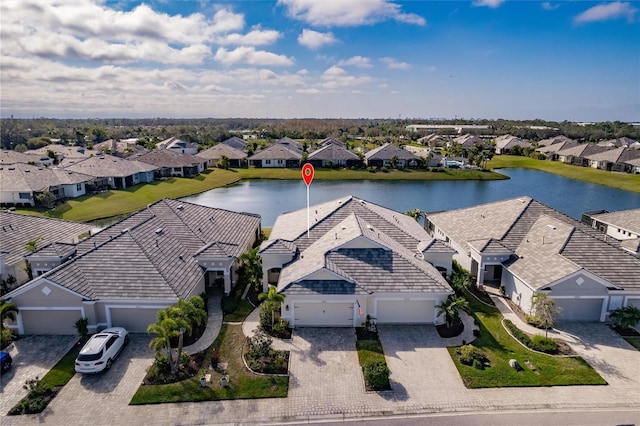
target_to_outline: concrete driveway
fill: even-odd
[[[13,358],[13,363],[11,369],[0,377],[0,416],[4,415],[28,393],[23,388],[25,381],[30,379],[41,378],[59,361],[78,340],[78,336],[56,336],[34,335],[22,338],[12,343],[9,348],[5,349]]]
[[[401,401],[410,399],[424,401],[433,401],[458,397],[466,389],[448,352],[444,342],[433,325],[378,325],[379,337],[382,344],[388,366],[391,372],[391,384],[396,399]]]

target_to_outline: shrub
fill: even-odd
[[[539,318],[536,315],[528,314],[526,315],[525,316],[525,321],[529,324],[535,326],[533,327],[541,328],[541,322]]]
[[[257,331],[253,337],[247,339],[247,355],[254,359],[262,358],[266,358],[270,356],[272,351],[271,346],[273,341],[272,338],[262,331]]]
[[[385,362],[380,360],[378,361],[371,361],[366,363],[363,367],[363,371],[364,377],[366,381],[372,388],[377,389],[384,389],[389,387],[389,377],[390,371]]]
[[[530,347],[531,343],[531,340],[528,334],[527,334],[521,330],[514,324],[510,320],[506,319],[503,321],[513,336],[527,347]]]
[[[382,166],[380,170],[384,173],[388,173],[389,169],[385,166]]]
[[[488,358],[486,356],[484,352],[472,345],[465,345],[460,348],[459,359],[461,363],[466,365],[473,366],[479,369],[484,369],[484,365],[488,362]]]
[[[239,304],[239,298],[235,297],[233,296],[235,295],[225,295],[222,299],[221,303],[221,307],[224,314],[229,314],[234,312],[237,308]]]
[[[2,329],[0,332],[1,333],[0,340],[0,348],[4,348],[10,344],[12,340],[12,335],[10,330],[8,329]]]
[[[290,334],[288,330],[287,330],[289,326],[289,322],[285,320],[279,320],[279,321],[275,323],[272,329],[272,333],[275,337],[284,338],[290,337]]]
[[[552,339],[550,339],[540,335],[535,335],[531,340],[530,348],[541,352],[553,354],[558,352],[558,343]]]
[[[371,166],[367,168],[367,171],[371,173],[376,173],[376,168]]]

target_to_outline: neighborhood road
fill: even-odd
[[[79,424],[111,425],[116,424],[156,425],[173,424],[301,423],[320,420],[329,421],[356,420],[371,417],[401,417],[439,413],[445,415],[477,413],[524,412],[567,410],[579,411],[595,409],[614,410],[637,409],[640,405],[640,353],[602,324],[568,325],[567,330],[575,335],[577,342],[574,346],[611,384],[606,386],[569,386],[526,388],[464,389],[443,344],[439,346],[436,330],[417,332],[421,327],[403,326],[382,329],[381,338],[392,373],[393,390],[386,392],[365,392],[355,350],[355,335],[352,329],[303,329],[295,332],[293,340],[285,344],[291,348],[291,386],[288,398],[131,406],[126,405],[140,384],[153,355],[147,347],[149,336],[133,335],[130,344],[107,374],[87,377],[76,375],[41,415],[6,417],[6,412],[1,413],[1,425],[46,423],[74,425]]]

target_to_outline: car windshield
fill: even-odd
[[[102,351],[101,349],[98,353],[92,354],[80,354],[77,359],[79,361],[94,361],[100,359],[102,355]]]

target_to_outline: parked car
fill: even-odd
[[[82,348],[75,362],[75,371],[79,373],[98,373],[110,369],[113,361],[115,360],[129,340],[129,336],[127,330],[121,327],[112,327],[93,335]]]
[[[12,364],[12,358],[9,353],[2,351],[0,353],[0,373],[4,373],[9,370]]]

